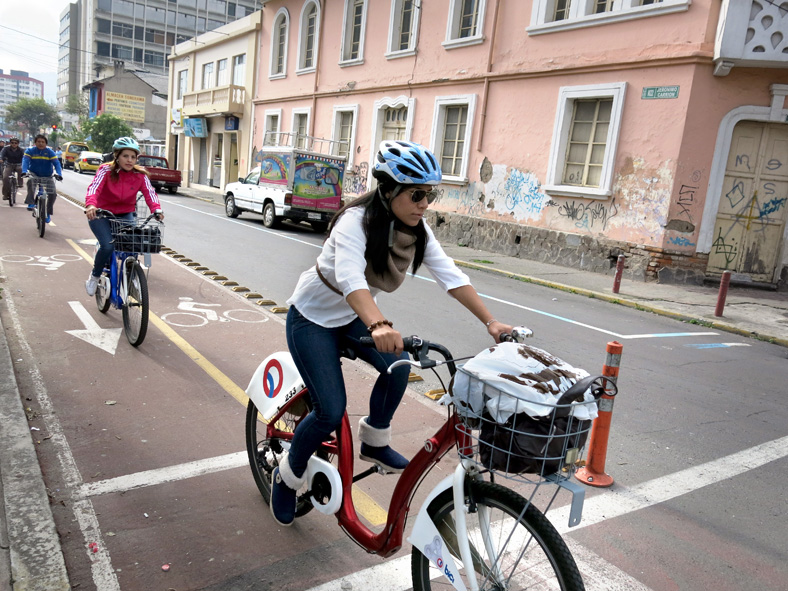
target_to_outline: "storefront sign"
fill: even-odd
[[[145,122],[145,98],[141,96],[111,92],[106,92],[104,112],[111,113],[128,122]]]
[[[641,99],[674,99],[678,98],[680,85],[675,85],[673,86],[643,87],[642,92]]]

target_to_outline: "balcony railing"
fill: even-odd
[[[243,115],[246,91],[243,86],[229,85],[187,93],[183,94],[183,105],[182,109],[183,115],[187,117],[202,116],[214,114],[230,114],[239,116]]]
[[[714,60],[715,66],[714,74],[720,76],[727,75],[734,66],[777,68],[788,68],[788,13],[785,2],[770,2],[766,0],[723,0],[717,31]]]

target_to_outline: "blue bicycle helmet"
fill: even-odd
[[[417,143],[404,141],[384,141],[380,143],[375,163],[373,176],[381,181],[382,174],[399,184],[404,185],[414,184],[421,185],[436,185],[440,184],[442,177],[441,169],[435,156],[428,150]]]
[[[134,138],[130,137],[121,137],[116,139],[113,145],[113,151],[117,151],[125,149],[130,149],[136,151],[138,155],[141,151],[138,142]]]

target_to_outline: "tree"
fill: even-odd
[[[83,129],[86,135],[90,137],[90,143],[96,151],[103,153],[111,151],[115,138],[126,136],[133,136],[133,129],[124,121],[113,114],[105,113],[85,122]]]
[[[29,98],[21,98],[14,103],[7,106],[6,113],[6,121],[10,123],[9,127],[18,131],[25,131],[30,134],[37,134],[41,128],[51,128],[52,125],[59,125],[61,120],[54,106],[49,105],[44,99],[40,98],[31,99]]]
[[[80,120],[81,120],[87,117],[89,111],[87,102],[84,96],[75,94],[67,96],[65,111],[70,114],[78,116]]]

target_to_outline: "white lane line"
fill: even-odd
[[[183,464],[145,471],[104,480],[93,483],[83,483],[75,493],[75,497],[81,499],[104,494],[129,491],[136,489],[185,479],[248,465],[248,457],[246,452],[236,452],[221,456],[190,462]]]
[[[90,500],[73,503],[72,509],[85,541],[85,551],[91,566],[92,576],[96,588],[105,591],[120,591],[120,587],[107,550],[102,538],[96,513]],[[67,489],[75,490],[83,482],[69,445],[64,434],[42,376],[35,364],[31,364],[29,371],[36,391],[36,398],[41,408],[43,421],[56,452],[64,482]],[[18,341],[27,359],[34,360],[35,355],[26,338],[19,321],[12,294],[7,291],[4,295]],[[100,550],[94,554],[87,549],[90,542],[96,542]]]
[[[618,486],[585,501],[583,522],[573,528],[568,528],[569,506],[562,507],[549,512],[550,519],[562,535],[586,527],[667,501],[742,474],[788,456],[788,436],[752,447],[737,453],[631,487]],[[312,588],[306,591],[340,591],[344,582],[351,583],[353,589],[385,589],[389,591],[404,591],[412,587],[410,568],[410,556],[407,555]],[[579,555],[578,565],[584,574],[594,569],[593,565],[601,559],[591,553]],[[589,579],[586,583],[588,589],[616,589],[616,587],[606,587],[594,586],[594,581]],[[614,575],[618,569],[611,565],[612,571],[603,576]],[[620,589],[638,589],[624,585]],[[594,577],[603,582],[605,577]]]

